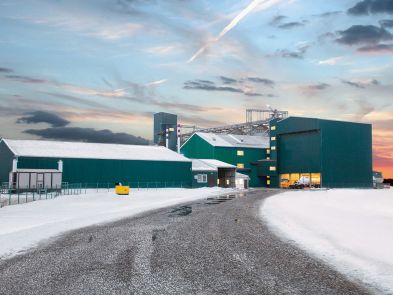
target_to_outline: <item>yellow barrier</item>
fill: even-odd
[[[121,195],[129,195],[130,188],[128,187],[130,186],[116,186],[115,189],[116,194]]]

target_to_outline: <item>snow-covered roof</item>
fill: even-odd
[[[23,173],[62,173],[58,170],[54,169],[17,169],[16,172]]]
[[[268,136],[258,135],[243,135],[225,134],[205,133],[201,132],[197,132],[194,134],[200,137],[211,145],[219,147],[228,147],[251,148],[269,148],[269,144],[270,144]]]
[[[165,161],[186,162],[191,162],[188,158],[164,147],[158,146],[147,146],[135,145],[113,144],[93,143],[75,142],[46,141],[38,140],[18,140],[2,139],[15,156],[26,157],[68,158],[91,159],[135,160]]]
[[[239,179],[249,179],[251,178],[247,175],[237,172],[236,171],[235,177]]]
[[[236,166],[217,160],[213,159],[192,159],[192,171],[218,171],[218,168],[236,168]]]

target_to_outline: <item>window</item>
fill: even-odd
[[[271,130],[273,131],[276,130],[276,126],[271,126],[270,129]]]
[[[275,141],[276,139],[276,137],[274,135],[272,138],[271,136],[271,141]]]
[[[273,151],[277,150],[276,149],[276,146],[272,146],[271,149]]]
[[[271,182],[269,178],[267,181],[267,185],[270,185]]]
[[[238,150],[237,152],[237,156],[244,156],[244,151],[242,150]]]
[[[267,160],[270,160],[270,157],[266,157]]]
[[[207,183],[207,174],[198,174],[197,177],[197,182],[200,183]]]
[[[267,149],[266,152],[266,154],[270,154],[270,149]]]
[[[242,163],[238,163],[237,166],[237,168],[242,169],[244,169],[244,164]]]
[[[274,166],[270,166],[269,170],[272,171],[276,171],[276,167]]]

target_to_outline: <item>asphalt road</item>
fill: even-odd
[[[89,227],[68,233],[25,254],[0,262],[0,294],[7,294],[197,294],[367,294],[366,290],[302,251],[276,237],[258,217],[258,210],[262,200],[275,192],[256,191],[244,196],[231,197],[226,200],[205,200],[176,207],[157,210],[135,217],[104,225]]]

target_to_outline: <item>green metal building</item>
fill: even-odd
[[[196,132],[181,146],[181,153],[188,158],[203,159],[216,159],[233,165],[237,167],[237,171],[247,175],[250,177],[250,181],[249,185],[252,187],[267,187],[267,178],[258,175],[258,160],[266,159],[269,146],[269,138],[265,136],[235,135],[229,134],[220,134]]]
[[[291,117],[281,120],[275,119],[270,122],[270,158],[258,162],[258,175],[269,179],[270,187],[281,187],[285,188],[300,182],[309,182],[311,186],[330,188],[372,188],[372,126],[367,124],[297,117]]]
[[[0,144],[0,183],[9,182],[9,175],[13,168],[13,161],[17,158],[17,169],[58,169],[58,161],[62,160],[62,181],[70,184],[81,183],[89,187],[102,186],[113,186],[117,181],[134,186],[177,187],[192,187],[192,162],[183,156],[163,147],[113,144],[104,144],[73,142],[63,142],[32,140],[17,140],[1,139]]]

